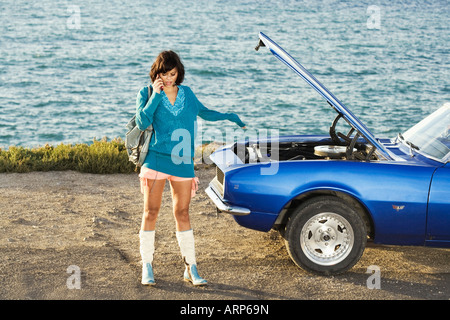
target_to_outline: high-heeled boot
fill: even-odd
[[[155,231],[145,231],[141,230],[139,234],[140,242],[140,252],[142,260],[142,276],[141,283],[144,285],[155,285],[155,283],[152,265],[153,260],[154,250]]]
[[[177,231],[176,234],[181,253],[185,264],[186,265],[184,273],[184,280],[191,282],[195,286],[206,285],[207,281],[199,276],[197,266],[195,255],[195,245],[194,241],[193,230],[192,229],[185,231]]]

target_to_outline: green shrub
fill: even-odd
[[[56,146],[56,147],[48,145],[42,147],[32,148],[28,148],[17,146],[12,146],[7,150],[0,150],[0,172],[20,172],[43,171],[50,171],[73,170],[82,172],[103,174],[108,173],[129,173],[134,172],[135,166],[129,161],[124,142],[119,137],[109,142],[105,138],[101,140],[94,140],[91,145],[83,144],[68,145],[62,144]]]
[[[105,137],[101,140],[93,140],[93,144],[60,144],[55,147],[48,144],[42,147],[28,148],[17,146],[11,146],[8,151],[0,149],[0,173],[11,172],[16,172],[20,173],[36,171],[57,171],[72,170],[87,173],[107,174],[112,173],[130,173],[135,172],[135,166],[129,161],[124,141],[119,137],[108,142]],[[222,144],[214,143],[201,145],[195,149],[195,163],[203,163],[208,156]]]

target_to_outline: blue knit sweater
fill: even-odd
[[[149,100],[148,97],[148,87],[142,88],[137,95],[136,104],[136,123],[139,129],[143,130],[152,124],[154,131],[149,148],[149,152],[144,162],[143,166],[154,170],[181,177],[193,177],[194,173],[193,169],[194,145],[197,126],[197,116],[209,121],[228,120],[234,122],[241,127],[246,126],[235,113],[223,113],[211,110],[205,107],[197,98],[190,88],[186,86],[180,85],[175,103],[172,105],[163,91],[159,93],[153,92]]]

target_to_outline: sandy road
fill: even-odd
[[[237,225],[230,215],[218,214],[203,190],[214,175],[214,169],[203,168],[197,172],[200,179],[200,191],[191,202],[191,218],[195,234],[200,274],[210,282],[207,287],[195,288],[182,280],[183,268],[175,236],[175,230],[168,183],[157,225],[154,268],[157,286],[145,287],[140,284],[140,263],[138,233],[142,208],[137,175],[98,175],[73,172],[39,172],[23,174],[0,174],[0,299],[63,299],[178,300],[182,299],[197,300],[316,300],[431,299],[448,300],[450,296],[450,250],[416,247],[368,246],[360,262],[348,272],[340,276],[322,277],[310,274],[296,267],[287,254],[283,240],[276,231],[265,233],[245,229]],[[380,271],[380,289],[368,289],[367,281],[371,274],[366,273],[368,266],[377,265]],[[78,283],[80,289],[70,289]],[[78,269],[79,276],[75,282]]]

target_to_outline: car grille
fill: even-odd
[[[224,181],[224,174],[216,165],[216,174],[217,180],[223,187]]]
[[[224,195],[224,174],[217,166],[216,168],[216,175],[210,184],[219,195],[223,197]]]

